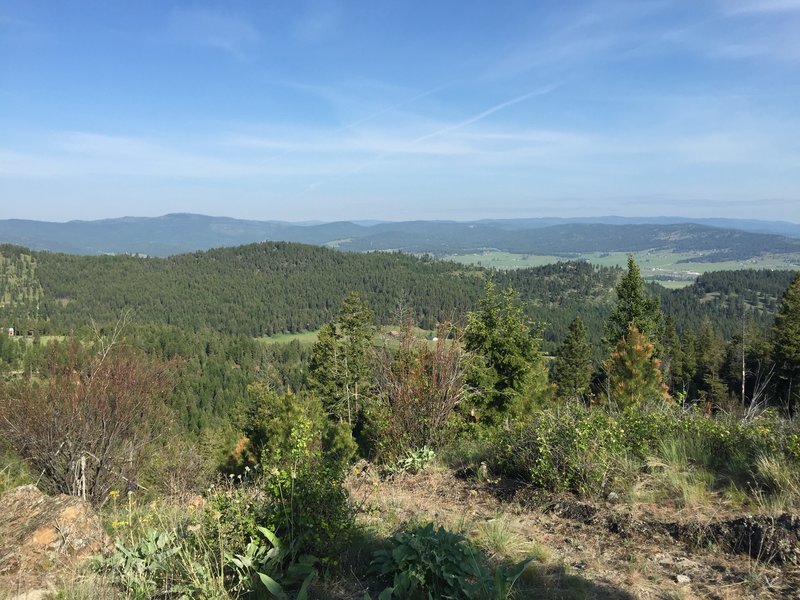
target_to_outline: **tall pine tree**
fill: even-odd
[[[777,388],[778,397],[793,415],[796,411],[800,398],[800,274],[798,274],[783,295],[774,326],[774,354],[778,377]]]
[[[623,276],[615,288],[617,297],[617,301],[606,325],[606,341],[611,347],[615,347],[619,341],[627,335],[630,327],[634,326],[646,339],[654,344],[654,350],[657,356],[661,356],[662,350],[657,338],[661,328],[662,314],[660,310],[658,301],[647,294],[644,281],[641,276],[639,268],[632,255],[628,255],[628,271]]]
[[[588,330],[580,317],[576,317],[570,325],[567,335],[557,353],[553,371],[553,379],[558,397],[567,400],[582,400],[589,391],[593,373],[592,350],[588,342]]]
[[[352,428],[361,410],[364,398],[368,397],[370,389],[373,384],[371,352],[374,333],[373,314],[366,302],[354,291],[346,296],[336,320],[322,327],[312,351],[309,378],[309,387],[320,395],[330,416],[346,421]]]

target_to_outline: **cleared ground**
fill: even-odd
[[[545,497],[527,500],[525,488],[508,487],[502,482],[482,482],[458,478],[446,469],[428,469],[416,475],[400,474],[387,480],[360,469],[347,481],[351,496],[360,508],[358,519],[362,527],[381,538],[407,526],[431,521],[471,538],[492,560],[513,562],[530,557],[536,559],[516,583],[513,598],[651,600],[688,600],[712,598],[720,600],[797,598],[800,591],[800,573],[796,564],[777,564],[767,556],[750,557],[746,551],[733,552],[709,541],[699,544],[690,536],[675,538],[670,532],[703,530],[717,521],[740,517],[722,502],[709,504],[701,510],[689,511],[665,504],[584,504],[567,497]],[[355,590],[347,598],[361,598]]]
[[[317,341],[319,330],[305,332],[281,334],[257,338],[257,340],[265,344],[279,344],[288,343],[296,340],[302,345],[312,345]],[[392,325],[380,326],[376,334],[374,343],[379,346],[386,344],[392,348],[399,343],[399,334],[400,326]],[[414,327],[416,337],[421,340],[430,340],[435,334],[431,331]]]

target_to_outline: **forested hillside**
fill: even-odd
[[[347,291],[357,291],[369,302],[379,323],[397,323],[399,307],[412,310],[417,324],[430,330],[441,320],[459,320],[476,305],[486,281],[492,279],[501,289],[510,286],[520,293],[530,318],[543,324],[544,349],[551,353],[562,340],[571,321],[579,315],[587,325],[591,344],[599,349],[603,325],[614,299],[613,288],[621,271],[580,262],[566,262],[515,271],[494,271],[396,253],[346,253],[319,247],[284,243],[263,243],[176,256],[167,259],[120,256],[87,257],[31,251],[4,245],[0,290],[5,290],[0,315],[3,323],[42,334],[64,334],[94,322],[112,324],[123,312],[131,311],[134,323],[165,325],[196,332],[208,330],[227,335],[252,337],[317,329],[332,318]],[[792,280],[790,271],[736,271],[705,274],[690,288],[672,291],[656,286],[651,289],[660,297],[664,312],[673,318],[679,331],[698,328],[706,318],[726,337],[741,329],[742,317],[762,328],[772,320],[777,300]]]
[[[197,331],[205,328],[228,334],[259,336],[315,329],[331,318],[347,290],[358,290],[373,304],[380,320],[386,322],[402,301],[416,310],[421,324],[431,328],[438,320],[454,313],[462,313],[473,304],[481,288],[484,275],[481,271],[454,264],[421,259],[399,254],[347,254],[319,247],[280,243],[264,243],[159,259],[124,256],[83,257],[63,254],[35,254],[38,264],[37,277],[46,295],[38,312],[47,330],[59,332],[85,324],[91,319],[106,323],[126,309],[132,309],[138,322],[168,324]]]

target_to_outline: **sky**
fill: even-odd
[[[0,217],[59,221],[188,212],[261,220],[450,219],[620,215],[759,218],[800,222],[800,0],[580,1],[366,0],[178,2],[138,0],[134,2],[0,0]]]

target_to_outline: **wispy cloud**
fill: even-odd
[[[537,96],[541,96],[549,94],[558,88],[560,84],[551,84],[544,87],[506,101],[496,105],[454,125],[448,126],[416,138],[413,143],[419,143],[463,128],[478,122],[488,117],[493,114],[512,106],[523,102]]]
[[[230,14],[201,9],[179,9],[171,12],[168,17],[167,26],[167,34],[170,39],[179,43],[203,46],[220,50],[239,58],[247,56],[261,41],[261,36],[253,25],[245,19]]]
[[[800,0],[724,0],[722,6],[723,12],[730,15],[761,14],[776,14],[790,12],[800,12]]]
[[[571,68],[599,62],[605,62],[623,57],[658,39],[659,29],[650,22],[652,16],[664,10],[664,2],[605,2],[591,3],[580,11],[568,12],[569,18],[545,27],[537,28],[518,42],[514,48],[490,67],[485,75],[489,80],[515,78],[533,70],[542,69],[559,72],[563,75]]]

